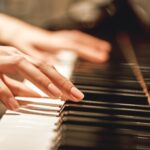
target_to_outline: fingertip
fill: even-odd
[[[112,48],[112,47],[110,43],[106,41],[105,41],[101,42],[101,44],[99,46],[100,50],[105,50],[103,51],[110,52]]]
[[[79,102],[80,101],[84,98],[84,94],[78,89],[76,87],[72,87],[71,90],[71,96],[74,98],[71,100]]]
[[[95,54],[93,55],[90,56],[92,57],[89,57],[89,61],[90,61],[94,63],[103,63],[109,60],[109,53],[100,51],[99,52],[95,52]]]
[[[109,54],[108,53],[104,53],[100,55],[100,59],[101,63],[107,62],[109,59]]]
[[[76,97],[72,97],[72,101],[77,102],[81,102],[82,101],[84,97],[80,99],[79,98],[77,99]]]

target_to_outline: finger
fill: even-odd
[[[99,40],[91,36],[89,36],[85,34],[80,32],[62,31],[60,32],[59,30],[59,33],[52,35],[55,37],[53,38],[48,38],[41,42],[38,42],[42,45],[49,46],[49,49],[53,47],[54,47],[55,50],[62,49],[70,50],[75,52],[76,53],[82,58],[92,62],[97,62],[95,63],[103,62],[107,61],[109,57],[109,50],[108,50],[110,46],[109,45],[111,44],[104,44],[108,42],[106,42],[101,40]],[[101,50],[101,44],[106,45]],[[74,35],[73,33],[79,33]],[[64,40],[63,38],[64,36]]]
[[[20,44],[16,47],[19,48],[24,54],[28,54],[30,56],[35,57],[33,58],[43,59],[41,51],[40,53],[39,50],[35,48],[34,48],[32,44],[28,43],[29,44]]]
[[[2,79],[0,77],[0,99],[8,109],[12,109],[13,110],[17,109],[19,106],[18,102],[16,101],[12,93],[5,83],[4,83]]]
[[[109,58],[109,53],[107,52],[100,51],[96,51],[96,50],[89,46],[86,46],[82,44],[73,42],[71,43],[70,43],[67,45],[69,49],[77,53],[79,57],[80,57],[91,62],[97,63],[102,62],[104,62],[108,60]]]
[[[37,86],[48,95],[52,98],[56,98],[60,97],[62,93],[61,92],[51,81],[48,77],[47,77],[38,69],[24,58],[25,57],[19,56],[2,56],[4,57],[0,57],[0,71],[4,73],[6,72],[10,72],[10,70],[14,72],[15,71],[19,72],[20,73],[25,77],[35,84]]]
[[[47,75],[49,78],[50,76],[50,78],[55,85],[57,85],[58,88],[59,86],[59,90],[60,88],[62,92],[63,91],[64,95],[63,93],[63,97],[66,97],[64,98],[69,99],[75,101],[80,101],[84,97],[83,93],[76,88],[71,81],[70,81],[57,72],[57,71],[54,67],[49,65],[50,64],[44,64],[39,66],[38,66],[43,73]]]
[[[19,71],[22,75],[28,79],[41,89],[43,91],[47,94],[52,98],[57,98],[61,96],[62,94],[62,92],[52,83],[51,79],[44,74],[37,68],[29,62],[24,58],[22,59],[21,59],[17,66]]]
[[[72,32],[72,36],[76,37],[74,39],[78,41],[79,42],[81,42],[88,46],[95,48],[97,50],[101,50],[106,52],[110,52],[111,48],[111,47],[110,43],[106,41],[95,37],[85,33],[75,30],[72,30],[74,31],[70,31]]]
[[[15,96],[19,96],[30,97],[42,97],[40,95],[27,87],[22,83],[13,79],[12,79],[5,75],[3,75],[2,78],[3,80],[7,86],[12,92]]]
[[[16,69],[16,65],[18,61],[20,58],[20,56],[0,56],[0,72],[6,73],[7,72],[11,72],[12,70],[15,71]]]
[[[36,42],[35,48],[32,42],[32,44],[28,43],[28,44],[19,46],[21,51],[22,51],[22,54],[20,54],[29,60],[31,61],[34,59],[32,58],[38,59],[42,61],[46,61],[53,64],[56,63],[57,63],[56,57],[54,55],[50,54],[50,48],[48,48],[48,50],[44,48],[45,44],[44,45],[44,46],[41,44],[37,43]],[[37,47],[36,46],[37,45],[39,44],[42,48],[42,46],[44,47],[41,49]]]
[[[84,46],[89,46],[93,49],[98,50],[96,51],[101,51],[110,52],[111,48],[111,44],[110,43],[106,41],[95,37],[85,33],[75,30],[70,31],[68,30],[69,31],[63,30],[65,31],[60,31],[56,32],[52,35],[49,35],[54,38],[48,38],[43,40],[43,44],[44,43],[47,45],[55,45],[55,48],[69,48],[68,45],[71,42],[76,42],[82,44],[86,45]]]
[[[23,54],[23,53],[14,47],[8,46],[0,46],[0,54],[4,56],[4,55],[7,56],[14,56],[18,55]]]

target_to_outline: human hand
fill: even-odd
[[[10,109],[15,109],[19,107],[18,103],[15,99],[14,95],[22,96],[39,97],[39,95],[26,87],[24,84],[9,77],[4,74],[7,73],[16,73],[21,75],[29,80],[33,83],[39,88],[46,93],[49,97],[54,98],[60,98],[60,97],[65,100],[80,101],[84,96],[70,81],[58,73],[54,67],[46,62],[40,61],[36,59],[34,59],[25,54],[21,52],[17,49],[12,47],[4,46],[0,46],[0,100]]]
[[[3,22],[7,22],[7,25],[5,25],[5,33],[3,32],[5,34],[4,38],[5,37],[3,41],[21,50],[26,54],[30,55],[30,56],[42,59],[49,61],[51,58],[50,53],[55,53],[61,50],[68,50],[72,51],[76,53],[82,58],[89,61],[98,63],[99,62],[104,62],[108,60],[111,47],[109,43],[103,40],[94,37],[76,30],[66,30],[50,32],[40,28],[30,25],[19,20],[11,17],[5,16],[3,14]]]

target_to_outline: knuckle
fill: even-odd
[[[52,72],[53,71],[57,71],[55,67],[53,65],[47,64],[49,65],[45,65],[45,68],[47,68]]]
[[[41,69],[45,72],[49,71],[50,73],[54,68],[54,66],[53,65],[42,62],[40,66]]]
[[[64,87],[68,82],[68,80],[67,79],[63,79],[61,82],[61,86]]]
[[[27,60],[22,56],[20,55],[16,56],[13,56],[14,60],[14,64],[18,66],[23,62]]]
[[[67,79],[63,79],[61,82],[61,88],[62,86],[65,90],[70,91],[70,90],[73,86],[74,85],[70,82],[71,81]]]
[[[36,60],[36,61],[35,65],[39,68],[45,68],[43,69],[48,68],[52,67],[52,65],[48,64],[46,60],[43,60],[40,59]]]
[[[42,74],[36,77],[36,82],[41,85],[41,86],[46,87],[50,84],[50,80],[45,76]]]
[[[41,76],[37,76],[36,78],[36,82],[39,83],[41,83],[42,84],[44,80],[43,80]]]
[[[36,66],[41,67],[43,67],[45,64],[46,63],[42,60],[38,60],[40,59],[36,60]]]

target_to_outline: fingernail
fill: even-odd
[[[62,93],[55,85],[51,83],[51,84],[48,85],[48,88],[51,93],[56,97],[61,97]]]
[[[76,87],[72,87],[71,89],[71,93],[74,98],[76,98],[76,102],[78,100],[82,100],[84,98],[84,94],[78,89]]]
[[[10,107],[10,109],[15,110],[18,108],[19,108],[19,104],[18,103],[15,99],[16,98],[10,98],[8,104]]]

